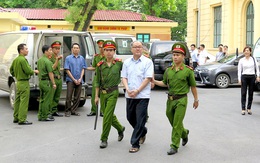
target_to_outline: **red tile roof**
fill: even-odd
[[[32,20],[64,20],[67,13],[67,9],[38,9],[18,8],[13,8],[11,9],[7,9],[13,12],[17,12],[27,19]],[[98,10],[94,13],[93,20],[98,21],[138,21],[143,22],[142,18],[142,14],[129,11],[117,10]],[[173,22],[172,20],[161,18],[156,17],[148,15],[146,15],[146,20],[144,21],[151,22]]]
[[[0,12],[10,12],[10,11],[1,7],[0,8]]]

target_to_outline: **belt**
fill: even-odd
[[[28,81],[30,79],[19,79],[21,80],[17,80],[20,81]]]
[[[54,73],[54,78],[59,79],[61,79],[61,75],[55,75]]]
[[[168,93],[168,100],[173,100],[171,101],[176,100],[177,100],[184,97],[187,97],[187,94],[179,95],[169,95]]]
[[[114,90],[118,90],[118,86],[112,86],[114,87],[106,88],[101,88],[101,92],[104,94],[107,94],[113,92]]]

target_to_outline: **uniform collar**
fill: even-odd
[[[182,70],[184,69],[185,65],[183,63],[177,71]],[[172,70],[175,69],[175,65],[173,64],[171,68]]]

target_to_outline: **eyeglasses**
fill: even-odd
[[[104,51],[110,51],[111,52],[115,50],[113,49],[104,49]]]
[[[139,48],[144,48],[142,47],[131,47],[136,49],[138,48],[141,49]]]

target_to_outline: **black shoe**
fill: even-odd
[[[182,146],[185,146],[187,144],[188,140],[189,130],[187,130],[187,137],[183,139],[182,140]]]
[[[19,125],[32,125],[32,122],[24,121],[26,122],[18,122]]]
[[[90,113],[86,115],[88,116],[95,116],[97,114],[94,112],[90,112]]]
[[[103,117],[103,113],[100,112],[100,117]]]
[[[13,120],[13,123],[18,123],[18,120]]]
[[[54,121],[56,119],[47,118],[45,119],[39,119],[39,121]]]
[[[63,117],[63,115],[57,112],[54,112],[52,115],[52,116]]]
[[[106,148],[108,144],[107,141],[102,141],[100,145],[100,148]]]
[[[125,127],[123,127],[121,132],[118,132],[118,141],[121,141],[124,137],[124,135]]]
[[[171,148],[167,151],[167,152],[168,155],[172,155],[177,153],[178,152],[177,149]]]

